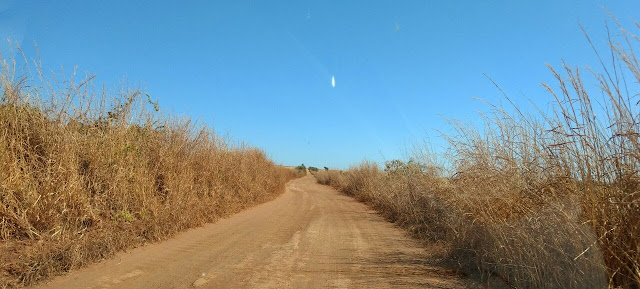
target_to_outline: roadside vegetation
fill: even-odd
[[[332,186],[368,204],[425,242],[439,242],[447,247],[446,260],[468,274],[476,275],[485,280],[498,279],[514,288],[640,288],[640,113],[638,93],[640,89],[640,66],[635,53],[640,38],[621,28],[618,36],[609,40],[611,52],[597,55],[602,65],[598,70],[582,69],[565,65],[559,69],[549,67],[557,82],[552,84],[544,84],[555,101],[551,109],[526,109],[513,105],[508,96],[503,97],[511,106],[492,105],[492,110],[482,115],[484,120],[480,127],[451,120],[454,133],[445,136],[451,146],[445,155],[434,155],[426,149],[418,149],[406,160],[388,161],[383,168],[376,163],[364,162],[345,171],[319,171],[315,173],[318,182]],[[600,89],[589,89],[585,79],[594,79]]]
[[[111,256],[117,252],[146,243],[164,239],[178,232],[210,222],[274,198],[284,192],[286,181],[304,174],[295,170],[275,165],[261,150],[218,137],[211,128],[197,124],[186,118],[175,118],[160,112],[157,104],[142,91],[125,86],[115,90],[97,88],[91,76],[76,80],[75,76],[45,75],[41,63],[27,60],[20,52],[16,57],[0,57],[0,288],[10,288],[33,284],[47,278]]]
[[[295,167],[294,169],[300,173],[306,175],[307,169],[307,167],[303,164],[300,165]]]

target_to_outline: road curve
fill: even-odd
[[[449,271],[429,264],[430,254],[417,242],[407,237],[402,230],[384,220],[363,204],[328,187],[317,184],[312,175],[288,182],[286,191],[281,197],[214,223],[182,233],[172,239],[121,253],[110,259],[56,278],[36,288],[208,288],[472,288],[472,284]]]

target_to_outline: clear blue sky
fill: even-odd
[[[96,73],[98,83],[116,86],[123,77],[140,84],[166,109],[178,114],[185,114],[213,125],[217,131],[262,148],[278,163],[293,165],[301,164],[344,168],[365,158],[377,161],[401,157],[406,147],[429,135],[437,150],[444,143],[436,130],[448,131],[446,123],[442,116],[472,121],[477,120],[476,111],[488,108],[472,98],[496,100],[499,93],[483,73],[492,78],[519,103],[527,104],[528,99],[543,105],[551,100],[539,83],[552,80],[544,64],[558,65],[563,59],[573,65],[596,65],[594,55],[579,29],[578,22],[582,23],[600,47],[605,43],[604,21],[608,19],[603,6],[626,23],[640,12],[640,1],[551,0],[537,1],[159,1],[0,1],[0,37],[19,41],[29,57],[35,57],[33,41],[38,43],[44,67],[58,71],[62,65],[69,72],[76,64],[80,72]],[[331,75],[336,78],[336,88],[331,87]]]

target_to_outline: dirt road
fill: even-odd
[[[328,187],[317,184],[312,175],[290,182],[285,193],[276,200],[263,204],[218,222],[185,232],[167,241],[142,247],[118,255],[114,258],[71,273],[41,285],[37,288],[276,288],[468,288],[471,284],[445,269],[429,265],[430,254],[415,241],[407,237],[403,231],[384,220],[364,205]]]

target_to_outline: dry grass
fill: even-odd
[[[345,172],[316,172],[319,182],[331,185],[366,202],[422,239],[447,243],[450,249],[449,259],[466,272],[486,278],[498,278],[515,288],[640,288],[640,111],[636,93],[640,91],[640,65],[634,53],[640,39],[621,28],[621,37],[610,39],[612,60],[601,60],[603,73],[588,70],[601,87],[599,91],[587,91],[581,69],[564,66],[561,72],[550,67],[558,83],[546,86],[556,101],[552,109],[547,112],[540,110],[535,114],[524,114],[518,106],[507,107],[494,106],[492,111],[484,115],[484,128],[480,130],[473,126],[452,122],[455,133],[447,136],[451,150],[445,157],[450,166],[440,166],[429,160],[433,156],[426,151],[418,152],[410,162],[390,162],[383,171],[376,164],[364,163]]]
[[[175,119],[159,113],[157,105],[143,92],[124,87],[117,91],[95,88],[91,76],[78,83],[72,78],[45,77],[39,63],[20,65],[11,57],[1,58],[0,93],[0,289],[32,284],[49,277],[110,256],[117,252],[152,241],[162,240],[177,232],[209,222],[271,199],[282,193],[286,182],[299,175],[293,170],[274,165],[261,150],[236,144],[215,135],[210,128],[193,124],[189,119]]]

